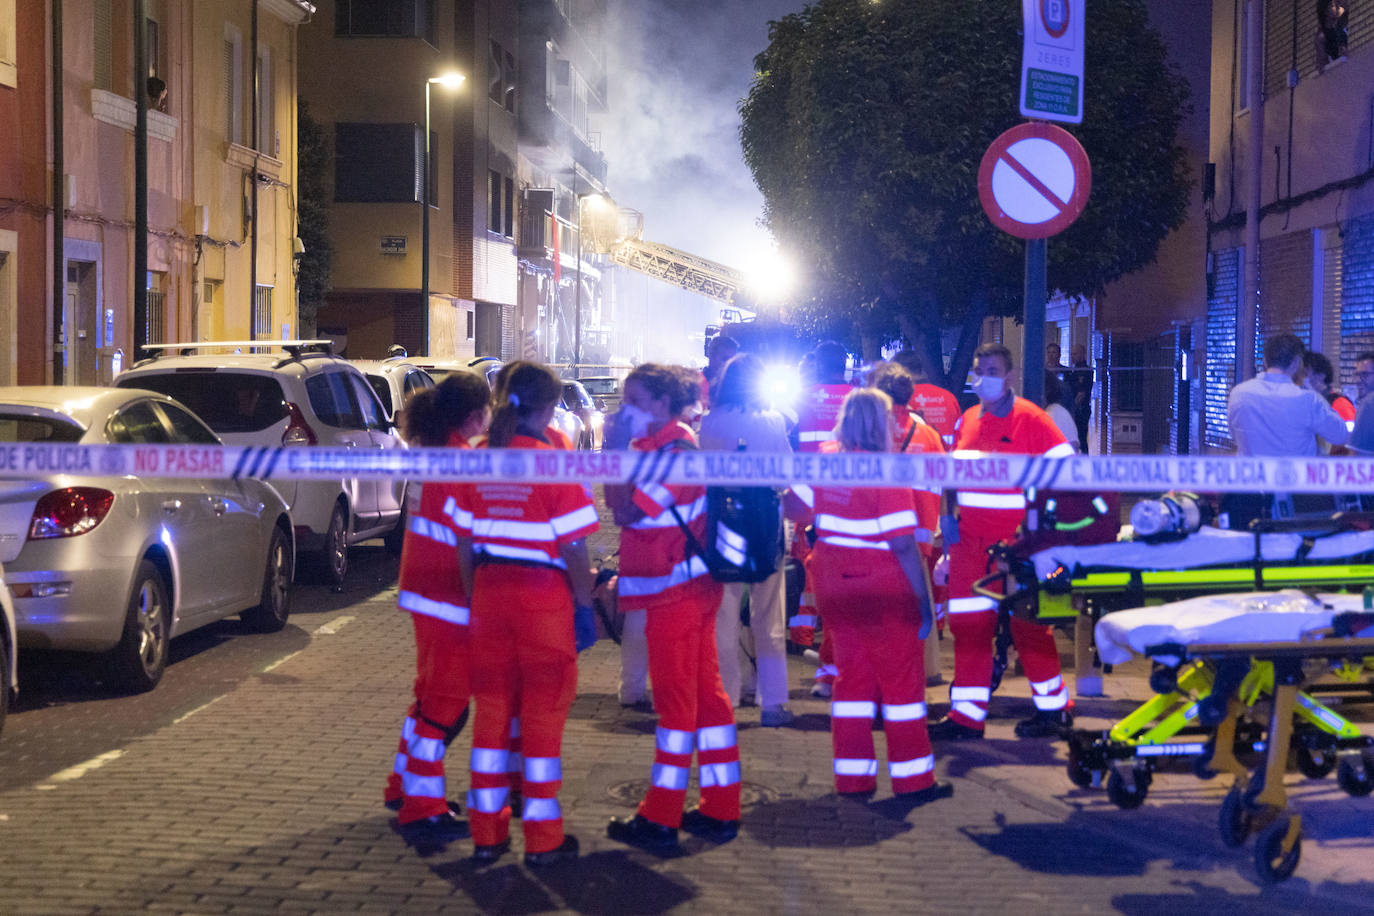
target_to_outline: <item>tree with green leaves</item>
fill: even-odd
[[[977,174],[985,149],[1000,133],[1022,121],[1017,104],[1022,43],[1020,5],[1012,0],[964,0],[960,4],[861,0],[820,0],[770,25],[770,44],[756,59],[756,76],[742,107],[742,151],[765,201],[764,221],[783,249],[812,271],[809,298],[796,304],[796,316],[813,331],[859,344],[870,358],[880,346],[901,339],[920,352],[933,378],[962,387],[985,316],[1019,314],[1024,270],[1023,243],[994,228],[978,203]],[[1149,25],[1145,0],[1115,0],[1088,7],[1083,125],[1065,125],[1082,142],[1093,164],[1093,192],[1083,216],[1048,244],[1048,286],[1068,296],[1095,296],[1109,283],[1152,262],[1162,238],[1183,223],[1191,182],[1177,130],[1188,109],[1188,84],[1167,59],[1162,37]],[[942,337],[957,331],[958,343],[948,372],[944,372]]]
[[[298,197],[297,232],[305,251],[298,259],[297,287],[299,308],[298,327],[301,337],[312,337],[315,333],[316,316],[331,287],[332,251],[328,228],[330,196],[327,182],[331,153],[328,133],[311,117],[306,101],[301,98],[298,102],[297,138],[298,149],[297,166]]]

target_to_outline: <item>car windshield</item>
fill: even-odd
[[[271,376],[218,370],[149,374],[119,378],[117,387],[152,390],[170,396],[188,407],[218,434],[257,432],[269,428],[287,417],[285,399],[279,382]]]
[[[618,380],[614,378],[585,378],[581,380],[582,384],[588,392],[594,395],[610,395],[615,393],[617,389]]]
[[[85,431],[73,422],[67,420],[49,417],[38,417],[0,412],[0,443],[71,443],[79,441]]]

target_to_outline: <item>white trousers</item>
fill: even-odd
[[[618,690],[620,703],[628,705],[637,703],[648,699],[648,683],[649,665],[646,632],[647,611],[637,610],[625,613],[620,646],[620,676]]]
[[[725,583],[722,603],[718,611],[716,633],[719,665],[723,686],[733,705],[737,707],[744,686],[755,683],[754,668],[758,669],[755,692],[758,705],[766,707],[784,704],[788,699],[788,684],[785,636],[785,575],[781,569],[765,581],[751,584]],[[741,634],[740,611],[745,588],[750,596],[750,633]],[[752,643],[754,663],[750,663],[746,643]]]

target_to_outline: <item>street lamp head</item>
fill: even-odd
[[[459,87],[466,79],[465,75],[454,71],[450,71],[428,79],[428,83],[432,84],[436,84],[451,90]]]
[[[593,211],[601,209],[607,202],[605,196],[599,193],[584,194],[580,199],[580,204]]]

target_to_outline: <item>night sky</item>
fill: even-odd
[[[610,0],[608,47],[610,114],[602,119],[603,142],[610,168],[609,189],[619,205],[643,211],[645,219],[644,239],[665,243],[746,270],[749,253],[769,246],[769,234],[757,226],[763,204],[739,150],[737,104],[747,93],[753,73],[753,57],[767,46],[767,22],[803,8],[803,0]]]

